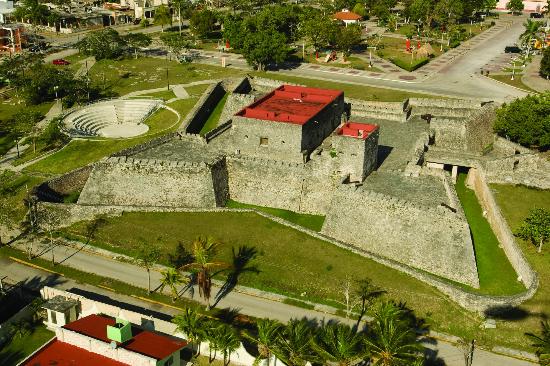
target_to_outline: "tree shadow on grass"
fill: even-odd
[[[485,317],[491,318],[499,320],[514,321],[518,321],[523,320],[529,317],[538,317],[543,320],[547,319],[548,317],[546,313],[534,313],[529,311],[522,307],[511,306],[509,305],[502,306],[494,306],[484,311]]]
[[[0,347],[0,366],[10,366],[17,365],[19,361],[21,361],[24,357],[24,353],[18,350],[6,350],[8,349],[3,350]]]
[[[251,266],[248,266],[249,262],[257,256],[257,248],[246,246],[240,246],[236,253],[234,248],[232,248],[232,265],[228,274],[226,281],[215,296],[215,303],[211,306],[215,307],[226,295],[232,291],[237,284],[240,276],[244,273],[252,273],[259,274],[260,270],[255,265]]]

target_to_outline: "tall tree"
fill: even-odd
[[[167,286],[171,290],[172,296],[172,300],[174,303],[179,296],[177,286],[188,282],[188,279],[181,274],[177,269],[173,268],[169,268],[162,271],[161,274],[162,278],[161,279],[161,284],[158,291],[162,292]]]
[[[313,342],[313,348],[325,362],[333,363],[339,366],[350,366],[355,361],[366,356],[364,345],[363,334],[355,332],[357,331],[346,324],[339,324],[329,323],[323,325],[316,333]]]
[[[272,29],[259,30],[259,29],[247,35],[241,50],[244,57],[249,64],[252,65],[261,71],[265,70],[266,66],[272,62],[281,63],[286,59],[289,51],[287,44],[285,35]]]
[[[182,332],[189,341],[193,347],[194,344],[197,348],[197,354],[201,353],[200,352],[200,344],[205,338],[205,319],[203,315],[199,313],[196,309],[190,308],[185,308],[183,312],[179,314],[172,319],[172,323],[176,324],[176,330]]]
[[[527,19],[527,20],[524,24],[525,30],[520,37],[521,42],[523,47],[527,49],[527,57],[529,57],[532,46],[537,37],[537,33],[541,27],[542,23],[537,21],[532,21],[531,19]]]
[[[120,36],[118,32],[112,28],[106,28],[101,30],[90,32],[82,40],[77,43],[77,47],[82,54],[93,56],[98,60],[105,59],[114,59],[119,57],[123,54],[125,43],[124,39]]]
[[[538,356],[540,365],[545,366],[550,366],[550,323],[547,321],[541,322],[541,334],[527,333],[525,334],[534,341],[533,346],[536,350],[536,355]]]
[[[283,329],[282,333],[277,339],[277,345],[274,347],[273,352],[275,356],[289,366],[305,366],[308,361],[313,362],[319,360],[319,358],[313,349],[312,345],[313,331],[312,324],[306,319],[297,320],[292,318]]]
[[[231,354],[239,348],[240,344],[240,339],[237,333],[229,324],[219,323],[212,326],[211,327],[208,332],[208,339],[212,350],[221,352],[223,356],[223,360],[224,366],[227,366],[229,363]]]
[[[42,114],[37,110],[33,108],[26,108],[18,111],[12,118],[10,122],[11,131],[16,138],[17,156],[20,157],[19,145],[22,138],[30,134],[34,127],[42,118]]]
[[[522,0],[510,0],[506,5],[506,9],[510,10],[513,14],[521,13],[524,9],[524,5]]]
[[[172,54],[179,54],[183,50],[191,47],[190,42],[178,33],[166,32],[168,33],[161,34],[160,39],[163,44],[167,47]]]
[[[543,52],[543,54],[540,65],[540,74],[542,77],[546,77],[547,80],[550,79],[550,47],[547,47]]]
[[[146,47],[150,45],[152,41],[152,39],[149,35],[141,33],[130,33],[122,37],[125,42],[134,50],[135,58],[136,60],[138,57],[137,51],[139,47],[140,48]]]
[[[148,294],[152,293],[151,292],[151,278],[150,271],[153,266],[158,262],[161,256],[160,249],[156,246],[152,245],[149,243],[142,242],[139,247],[137,253],[136,257],[137,263],[142,268],[146,269],[148,277]]]
[[[530,210],[529,214],[517,231],[516,235],[524,239],[532,242],[537,248],[538,253],[541,253],[544,242],[545,244],[550,238],[550,210],[543,208],[535,208]]]
[[[278,343],[278,336],[280,338],[283,326],[279,321],[266,318],[256,320],[256,334],[255,336],[245,333],[245,336],[257,344],[258,350],[258,355],[256,359],[256,363],[263,359],[267,359],[267,366],[270,366],[270,360],[273,354],[274,349]]]
[[[197,11],[192,13],[190,20],[190,27],[194,35],[200,38],[206,37],[213,29],[216,22],[216,16],[214,12],[208,9]]]
[[[197,283],[199,287],[199,293],[206,300],[207,309],[210,309],[210,303],[212,280],[212,271],[216,269],[223,269],[229,266],[227,263],[214,260],[222,243],[209,237],[199,237],[193,242],[192,255],[193,253],[194,262],[180,267],[185,270],[190,270],[197,273]]]
[[[371,279],[365,278],[358,281],[356,285],[355,296],[359,298],[360,302],[359,307],[359,316],[356,323],[355,328],[358,329],[361,321],[363,317],[367,312],[373,305],[376,299],[382,296],[386,291],[372,283]]]
[[[170,10],[166,5],[162,4],[156,8],[154,15],[154,24],[157,25],[161,25],[161,32],[164,32],[164,26],[168,24],[171,24],[172,20],[171,13],[170,15]]]
[[[350,55],[353,47],[358,45],[362,42],[361,35],[361,27],[358,25],[351,25],[344,27],[340,27],[336,35],[336,45],[339,50],[343,53],[344,59]]]
[[[177,10],[178,16],[178,22],[179,34],[181,37],[182,33],[182,11],[183,11],[191,6],[189,5],[191,5],[189,0],[172,0],[172,3]]]

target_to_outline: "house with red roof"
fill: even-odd
[[[359,24],[359,23],[362,18],[361,16],[347,9],[343,9],[343,10],[334,14],[333,15],[333,19],[343,22],[346,26],[350,24]]]
[[[42,365],[75,366],[181,366],[180,352],[187,346],[187,342],[179,338],[153,331],[145,330],[125,320],[97,314],[91,314],[56,329],[56,337],[49,342],[21,364],[23,366],[38,366]]]

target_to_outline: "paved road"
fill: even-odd
[[[62,246],[57,246],[54,251],[56,261],[61,262],[65,265],[99,274],[104,277],[113,278],[145,289],[147,285],[147,276],[145,270],[132,264],[115,261],[104,256],[93,254],[84,250],[78,250]],[[216,306],[220,308],[227,308],[238,309],[241,313],[257,317],[267,317],[286,322],[291,319],[305,317],[320,320],[336,319],[342,321],[347,321],[332,315],[313,310],[309,310],[292,306],[258,296],[236,292],[231,292],[219,302]],[[433,350],[434,357],[441,358],[446,366],[462,366],[464,363],[461,350],[452,344],[439,340],[432,340],[426,345]],[[43,278],[47,273],[36,269],[27,267],[9,260],[1,260],[0,265],[0,277],[7,276],[14,281],[30,279],[36,276]],[[532,363],[507,357],[478,349],[473,366],[532,366]],[[160,273],[152,270],[152,284],[153,288],[160,283]],[[75,285],[70,281],[56,285],[66,289]],[[51,251],[45,251],[42,255],[44,259],[51,259]],[[183,296],[191,298],[192,297],[187,291]],[[214,288],[212,293],[216,294],[219,288]],[[110,292],[107,296],[115,296]]]

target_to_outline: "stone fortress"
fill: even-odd
[[[477,288],[479,284],[474,249],[468,224],[454,187],[459,167],[481,169],[490,181],[528,184],[546,188],[549,166],[530,151],[493,135],[494,104],[461,100],[409,99],[402,103],[368,102],[344,98],[344,92],[285,85],[263,78],[246,78],[237,80],[225,80],[209,88],[178,131],[115,154],[77,173],[80,181],[84,182],[77,206],[84,207],[124,206],[156,207],[160,210],[180,207],[199,208],[223,207],[229,199],[240,202],[326,216],[322,234],[373,254],[440,277]],[[226,92],[230,92],[217,127],[203,136],[197,134],[213,109]]]

